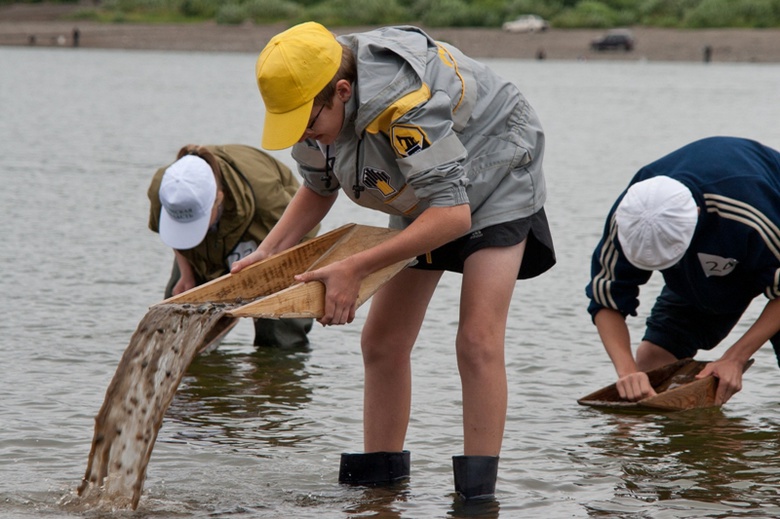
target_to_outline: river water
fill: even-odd
[[[461,453],[460,390],[453,348],[459,276],[445,274],[413,355],[413,407],[406,447],[412,452],[412,479],[393,491],[342,487],[337,482],[340,452],[361,450],[362,371],[358,337],[368,304],[359,310],[357,321],[344,327],[314,328],[308,350],[255,350],[250,321],[240,322],[216,351],[195,359],[168,411],[149,464],[143,496],[136,512],[79,509],[72,501],[85,469],[96,416],[123,351],[149,306],[161,300],[173,254],[147,229],[147,188],[155,169],[173,160],[179,147],[189,142],[259,144],[263,112],[253,75],[256,55],[0,47],[0,201],[3,222],[0,233],[0,517],[238,517],[242,518],[617,517],[780,517],[780,371],[769,346],[759,351],[739,393],[721,409],[665,413],[607,412],[577,405],[576,399],[614,381],[614,373],[585,310],[590,256],[609,206],[637,168],[694,139],[712,135],[744,135],[780,149],[780,65],[698,63],[491,61],[493,68],[516,82],[538,111],[547,132],[548,212],[560,261],[552,272],[518,285],[510,315],[507,345],[510,403],[495,504],[481,508],[464,508],[454,499],[450,458]],[[324,222],[323,231],[351,222],[383,226],[386,217],[364,211],[341,200]],[[639,318],[629,320],[635,338],[658,287],[656,278],[645,289]],[[726,345],[700,358],[714,360]],[[275,155],[292,166],[288,151]],[[748,312],[754,317],[762,305],[759,300]]]

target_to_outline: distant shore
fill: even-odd
[[[496,29],[476,28],[423,28],[435,39],[451,43],[474,58],[577,60],[629,60],[702,62],[705,56],[705,48],[709,48],[711,62],[739,62],[780,63],[780,29],[726,29],[682,30],[638,27],[633,29],[637,46],[632,52],[590,50],[590,42],[604,34],[602,30],[578,29],[551,29],[543,33],[513,34]],[[75,8],[67,4],[15,4],[0,8],[0,46],[72,47],[118,49],[230,52],[259,52],[273,35],[287,28],[284,24],[260,26],[248,23],[238,26],[219,25],[213,22],[185,24],[107,24],[63,19]],[[342,34],[370,29],[365,27],[329,27],[335,34]]]

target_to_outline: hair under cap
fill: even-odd
[[[159,197],[162,207],[160,216],[159,233],[163,242],[174,249],[185,250],[196,247],[206,236],[210,224],[212,209],[216,199],[217,189],[215,177],[211,166],[202,158],[192,155],[185,155],[168,167],[163,175],[159,191]]]
[[[634,184],[626,192],[615,213],[618,238],[626,258],[636,267],[645,270],[662,270],[674,265],[682,258],[691,242],[698,219],[698,208],[690,190],[680,182],[667,176],[658,176]]]
[[[256,66],[257,82],[266,110],[262,142],[263,148],[271,150],[283,149],[293,145],[300,139],[305,131],[315,97],[335,76],[340,66],[342,54],[342,47],[333,34],[317,22],[307,22],[295,26],[273,37],[260,54]]]

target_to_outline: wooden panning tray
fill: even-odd
[[[351,223],[262,260],[234,274],[228,274],[158,303],[188,303],[192,304],[221,303],[238,306],[227,311],[229,315],[235,317],[288,318],[301,317],[320,318],[324,312],[325,285],[320,282],[296,283],[294,279],[295,275],[331,264],[379,244],[401,232],[396,230],[360,225]],[[372,273],[364,279],[360,287],[357,305],[362,305],[385,283],[409,264],[414,258],[396,263]]]
[[[615,383],[594,392],[578,400],[579,404],[588,406],[614,408],[633,409],[678,411],[698,408],[715,407],[715,398],[718,382],[717,378],[710,376],[698,380],[694,377],[703,369],[707,362],[699,361],[687,358],[647,372],[650,383],[658,394],[635,402],[620,399]],[[754,359],[750,359],[745,366],[744,372],[752,365]]]

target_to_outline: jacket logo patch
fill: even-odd
[[[403,157],[410,156],[430,146],[430,143],[424,131],[418,126],[399,124],[391,127],[391,139],[392,145],[398,155]]]
[[[362,183],[370,189],[378,190],[385,198],[395,195],[397,191],[390,183],[390,176],[385,171],[369,167],[365,167],[362,172]]]
[[[706,277],[719,276],[725,276],[732,273],[738,263],[737,259],[723,257],[702,253],[698,253],[698,256]]]

